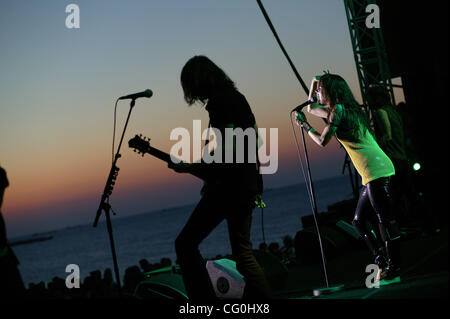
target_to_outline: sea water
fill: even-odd
[[[50,240],[31,243],[12,247],[20,262],[19,270],[27,287],[30,283],[49,282],[55,277],[64,278],[70,274],[65,272],[67,264],[75,264],[79,266],[81,279],[87,277],[91,271],[98,270],[102,272],[108,268],[113,269],[112,253],[105,221],[101,221],[96,228],[89,224],[66,228],[39,235],[54,237]],[[174,241],[195,207],[194,204],[124,217],[112,216],[112,227],[121,281],[127,267],[139,264],[139,260],[146,259],[151,263],[159,263],[162,257],[171,258],[172,264],[176,262]],[[284,237],[288,235],[294,238],[297,232],[302,229],[301,217],[312,214],[311,204],[305,184],[299,184],[273,189],[265,189],[264,200],[267,205],[263,212],[257,208],[253,213],[251,236],[253,248],[257,249],[264,236],[266,243],[277,242],[282,247]],[[314,182],[318,212],[327,211],[328,205],[351,198],[352,194],[351,184],[347,175]],[[200,245],[201,254],[207,259],[231,253],[228,237],[226,222],[222,222]]]

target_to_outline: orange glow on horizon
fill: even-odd
[[[94,165],[69,170],[63,166],[57,168],[53,167],[41,170],[33,176],[20,175],[16,177],[9,174],[10,186],[6,192],[3,211],[18,214],[35,210],[39,210],[48,206],[56,205],[66,202],[96,196],[100,199],[106,181],[110,163],[100,161]],[[130,151],[125,158],[119,159],[118,165],[120,169],[118,178],[114,190],[114,196],[123,196],[138,189],[146,189],[150,192],[176,184],[183,184],[190,183],[192,177],[183,176],[169,169],[166,163],[147,154],[143,158]],[[298,162],[297,153],[293,141],[280,141],[278,155],[279,164],[294,163]],[[312,162],[320,159],[324,155],[324,150],[314,146],[309,146],[309,155]],[[35,180],[44,181],[39,184],[30,185],[29,180]]]

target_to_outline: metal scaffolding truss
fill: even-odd
[[[392,103],[395,105],[395,100],[393,86],[391,79],[389,64],[381,28],[370,28],[366,26],[366,20],[370,13],[365,11],[369,5],[376,4],[376,0],[344,0],[345,7],[350,34],[356,66],[360,87],[362,97],[364,106],[367,107],[366,94],[368,88],[372,85],[380,85],[386,87],[390,93]]]

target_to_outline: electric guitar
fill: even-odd
[[[154,155],[153,156],[168,163],[173,163],[171,156],[168,154],[151,146],[150,145],[150,138],[144,137],[136,135],[134,138],[130,139],[128,143],[130,148],[133,148],[135,152],[143,156],[146,154]],[[203,180],[204,184],[201,193],[202,195],[208,183],[213,184],[214,180],[209,176],[200,172],[191,172],[192,175],[197,177]],[[262,179],[262,175],[259,175],[259,182],[261,187],[260,194],[256,195],[255,202],[256,206],[262,208],[266,207],[266,205],[262,199],[262,190],[263,184]]]
[[[149,154],[169,164],[173,163],[171,155],[168,154],[154,147],[150,146],[150,138],[144,137],[136,135],[134,138],[130,139],[128,143],[130,148],[133,148],[135,152],[143,156],[146,154]],[[191,174],[201,179],[206,183],[210,178],[204,174],[197,172],[191,172]]]

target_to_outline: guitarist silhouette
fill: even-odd
[[[181,232],[175,240],[175,245],[178,262],[181,268],[187,293],[191,300],[216,299],[215,293],[206,268],[206,264],[199,251],[199,244],[225,219],[227,223],[232,252],[238,271],[244,276],[246,283],[243,298],[270,298],[270,291],[264,273],[253,255],[250,234],[252,215],[257,197],[262,193],[262,178],[259,172],[259,162],[246,157],[243,163],[236,163],[235,154],[233,163],[225,163],[225,149],[223,145],[217,145],[222,148],[223,159],[221,163],[169,163],[169,167],[180,173],[190,173],[196,175],[207,176],[207,182],[203,189],[203,195]],[[204,105],[210,119],[210,126],[220,131],[224,137],[226,128],[240,128],[244,130],[248,128],[257,128],[254,116],[246,99],[236,88],[234,82],[215,64],[208,58],[204,56],[194,56],[184,66],[181,73],[181,83],[184,93],[184,98],[189,105],[199,102]],[[252,147],[247,140],[244,147],[246,155],[249,147]]]

